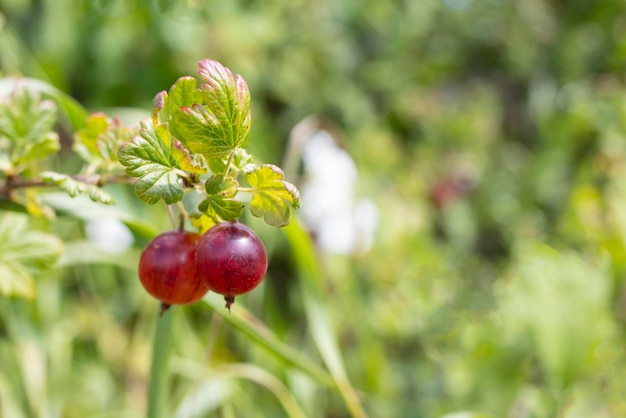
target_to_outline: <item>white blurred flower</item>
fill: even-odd
[[[347,152],[338,146],[336,141],[328,131],[316,130],[307,137],[304,143],[302,156],[304,165],[305,180],[301,188],[303,206],[301,212],[304,221],[314,234],[321,249],[326,252],[340,254],[363,253],[371,247],[375,230],[378,223],[378,208],[368,199],[356,200],[355,189],[358,179],[358,172],[355,162]]]
[[[96,247],[105,252],[112,254],[121,254],[128,250],[132,245],[134,241],[134,237],[126,225],[119,220],[114,218],[103,218],[88,221],[86,224],[86,235],[89,241]]]

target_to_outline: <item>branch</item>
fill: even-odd
[[[13,191],[26,188],[46,188],[57,187],[57,185],[53,183],[49,183],[45,182],[41,179],[27,179],[14,175],[9,175],[6,178],[4,183],[0,183],[0,198],[4,198],[8,200],[14,200]],[[98,175],[75,175],[70,177],[77,181],[102,187],[107,184],[133,183],[136,180],[126,175],[112,175],[108,176]]]

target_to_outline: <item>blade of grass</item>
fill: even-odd
[[[315,342],[321,355],[333,378],[338,389],[353,417],[363,418],[367,416],[355,389],[349,382],[332,327],[322,303],[322,292],[319,284],[324,282],[316,254],[316,250],[308,233],[301,227],[296,219],[292,218],[290,225],[283,229],[293,253],[301,282],[301,288],[307,319]]]
[[[249,380],[264,387],[274,394],[283,407],[288,416],[294,418],[306,418],[306,415],[289,389],[275,376],[264,369],[255,365],[246,363],[228,363],[205,369],[199,363],[175,357],[172,364],[173,370],[191,379],[196,379],[199,372],[202,373],[207,372],[210,377],[204,381],[201,389],[207,387],[206,383],[210,381],[215,381],[222,382],[226,379],[232,378]],[[175,416],[188,416],[191,409],[193,409],[181,404]],[[197,414],[207,412],[205,411],[193,411]],[[193,397],[200,394],[194,393]]]
[[[150,372],[150,378],[148,390],[148,395],[147,418],[158,418],[170,416],[166,411],[170,382],[169,361],[172,350],[173,344],[171,333],[172,320],[175,310],[171,309],[162,314],[157,321],[155,334],[153,344],[153,355]]]
[[[283,342],[268,328],[256,317],[242,306],[238,305],[229,312],[224,307],[224,302],[222,298],[215,297],[214,293],[202,299],[212,311],[222,316],[228,322],[245,335],[255,342],[264,347],[271,353],[286,363],[302,371],[319,383],[328,386],[335,387],[334,379],[325,370],[310,359],[302,356],[289,346]]]

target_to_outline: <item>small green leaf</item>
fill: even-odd
[[[171,124],[170,128],[174,136],[182,142],[190,151],[204,155],[208,160],[225,158],[236,148],[245,146],[249,137],[250,125],[250,96],[248,86],[240,75],[235,75],[227,68],[215,61],[209,60],[204,60],[199,63],[200,69],[198,73],[204,82],[199,89],[191,89],[191,81],[185,81],[180,87],[179,99],[170,99]]]
[[[266,223],[275,226],[284,226],[289,224],[290,206],[298,209],[300,202],[300,196],[296,187],[292,184],[284,181],[284,173],[279,167],[269,164],[259,166],[246,174],[246,179],[253,188],[253,196],[250,203],[250,210],[253,215],[259,217],[263,217]]]
[[[205,182],[205,187],[207,194],[207,198],[198,204],[198,209],[212,218],[216,222],[233,220],[241,216],[243,210],[243,206],[241,202],[232,198],[237,194],[237,190],[239,185],[237,181],[232,177],[213,176]]]
[[[229,176],[225,178],[220,175],[215,175],[207,180],[205,184],[205,189],[208,195],[216,195],[225,198],[230,198],[234,197],[237,193],[237,189],[239,185],[235,178]]]
[[[57,151],[60,147],[58,135],[53,131],[57,118],[57,110],[53,102],[49,100],[42,100],[39,94],[24,87],[21,83],[16,83],[14,91],[0,102],[0,138],[4,138],[0,143],[0,151],[3,161],[1,165],[7,169],[19,172],[23,170],[23,166],[33,160],[45,157]]]
[[[226,199],[216,195],[211,196],[209,196],[198,205],[199,210],[205,213],[217,223],[223,221],[235,220],[243,213],[243,206],[241,202],[233,199]]]
[[[60,148],[60,144],[58,134],[55,132],[48,132],[40,137],[35,141],[23,144],[20,154],[15,156],[15,162],[18,164],[25,164],[31,161],[47,157],[49,155],[56,153]]]
[[[168,92],[163,91],[157,94],[154,100],[154,106],[153,115],[157,115],[158,124],[169,122],[174,112],[182,107],[190,107],[196,104],[202,104],[202,99],[200,91],[197,87],[196,80],[192,77],[187,76],[185,77],[180,77]]]
[[[33,297],[35,292],[34,275],[49,269],[53,266],[63,249],[62,242],[55,236],[30,229],[28,225],[28,216],[13,214],[5,214],[0,217],[0,294],[6,296]]]
[[[117,152],[121,143],[127,142],[133,133],[123,126],[118,118],[108,118],[104,113],[94,113],[87,118],[85,127],[76,132],[74,139],[73,149],[80,155],[83,160],[90,164],[97,162],[100,164],[117,163]]]
[[[85,161],[89,162],[99,154],[97,143],[100,136],[105,133],[109,125],[106,115],[102,113],[96,113],[89,116],[86,120],[85,127],[77,131],[74,136],[74,143],[73,148]]]
[[[183,188],[178,184],[177,164],[172,152],[172,140],[166,125],[154,126],[150,119],[144,119],[141,123],[140,135],[135,137],[120,147],[118,154],[119,161],[126,167],[126,171],[130,176],[138,178],[136,185],[136,194],[147,203],[154,204],[162,197],[168,205],[181,200],[183,196]]]
[[[41,173],[42,180],[47,183],[56,184],[59,188],[67,193],[71,197],[75,197],[83,193],[87,193],[91,200],[95,202],[99,202],[107,205],[114,204],[114,200],[111,196],[96,185],[80,181],[73,178],[69,175],[55,172],[46,171]]]
[[[22,77],[8,77],[4,78],[0,78],[0,96],[5,96],[14,91],[17,85],[23,85],[28,89],[39,93],[44,97],[52,99],[63,112],[74,131],[75,130],[82,128],[87,116],[87,111],[75,99],[64,92],[45,82],[37,79]]]

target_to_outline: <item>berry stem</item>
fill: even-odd
[[[179,213],[178,231],[181,232],[185,231],[184,230],[185,222],[185,214],[181,212],[182,213]]]
[[[178,223],[176,220],[177,218],[174,212],[173,205],[167,205],[167,208],[168,214],[172,223],[172,225],[178,225]]]

